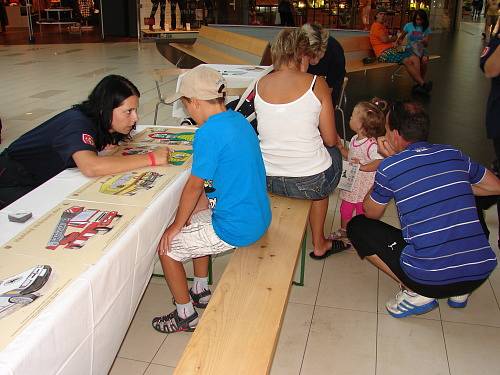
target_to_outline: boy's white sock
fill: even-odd
[[[194,280],[194,281],[192,289],[195,294],[198,294],[204,291],[205,290],[209,289],[208,284],[208,277],[196,277],[195,275]]]
[[[184,319],[194,314],[195,310],[193,305],[191,301],[185,304],[180,304],[176,303],[176,307],[178,314],[180,318]]]

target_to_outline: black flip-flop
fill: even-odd
[[[347,244],[340,240],[332,240],[332,245],[331,249],[327,250],[324,254],[319,256],[314,254],[314,252],[310,252],[309,255],[312,258],[316,260],[321,260],[326,258],[334,254],[339,253],[350,248],[352,246],[349,244]]]

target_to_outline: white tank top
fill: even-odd
[[[260,97],[257,84],[254,103],[256,111],[260,144],[267,175],[272,176],[300,177],[314,175],[322,172],[329,168],[332,163],[331,158],[323,143],[319,130],[319,117],[321,110],[321,103],[314,93],[313,88],[317,77],[315,75],[310,87],[302,96],[291,102],[283,104],[272,104],[266,102]]]

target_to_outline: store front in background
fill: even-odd
[[[456,10],[456,5],[453,1],[447,0],[357,0],[291,0],[293,18],[295,26],[299,26],[307,22],[316,22],[327,28],[368,30],[374,19],[375,11],[379,6],[387,9],[387,27],[392,30],[400,30],[403,25],[411,20],[413,13],[416,9],[422,9],[429,13],[430,27],[436,31],[440,30],[449,31],[453,30],[453,21]],[[283,25],[283,21],[279,15],[280,0],[253,0],[255,11],[255,20],[252,24],[269,26],[278,25]]]

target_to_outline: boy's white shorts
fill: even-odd
[[[191,223],[187,226],[183,227],[180,233],[173,239],[167,255],[173,259],[182,262],[192,259],[208,255],[215,255],[235,248],[218,237],[215,232],[212,225],[212,218],[211,209],[196,212],[191,218]]]

